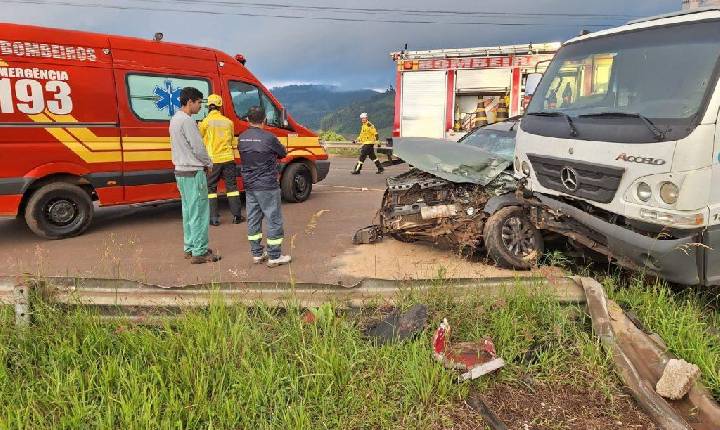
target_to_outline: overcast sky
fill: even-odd
[[[163,32],[167,41],[197,44],[220,49],[230,54],[243,53],[248,59],[247,65],[268,87],[290,83],[320,83],[337,85],[345,89],[362,88],[385,88],[394,83],[394,66],[388,53],[401,49],[406,42],[411,50],[502,45],[519,43],[561,41],[576,35],[584,28],[598,30],[597,25],[618,25],[633,16],[641,17],[680,10],[681,0],[609,0],[599,1],[577,0],[370,0],[360,1],[306,0],[222,0],[193,2],[188,0],[3,0],[1,21],[65,28],[149,38],[156,32]],[[236,14],[302,16],[302,19],[259,16],[240,16]],[[362,19],[371,22],[327,21],[319,18]],[[104,9],[96,5],[113,5],[130,9]],[[419,24],[378,21],[432,21]],[[65,6],[56,3],[95,5],[91,7]],[[529,26],[493,25],[527,23],[541,24]],[[132,7],[153,8],[159,11],[136,10]],[[463,11],[476,13],[472,15],[455,13]],[[433,11],[418,14],[406,11]],[[405,12],[388,11],[402,8]],[[199,10],[206,13],[195,13],[190,10]]]

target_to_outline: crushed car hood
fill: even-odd
[[[393,151],[396,156],[418,169],[452,182],[459,183],[471,183],[486,186],[511,165],[512,161],[499,155],[492,154],[474,146],[443,139],[421,138],[396,138],[393,142]]]

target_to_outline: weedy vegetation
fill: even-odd
[[[639,275],[624,282],[619,276],[607,276],[603,280],[608,296],[618,302],[622,307],[635,313],[647,330],[659,334],[671,353],[687,361],[698,365],[702,373],[702,381],[711,392],[716,399],[720,399],[720,318],[717,309],[717,294],[711,290],[702,290],[686,288],[681,289],[673,288],[665,283],[655,280],[649,282]]]
[[[154,325],[138,325],[122,320],[108,322],[86,308],[65,309],[40,301],[36,304],[33,325],[23,329],[14,327],[11,310],[3,310],[0,327],[0,428],[21,429],[199,429],[392,429],[447,428],[453,425],[453,413],[472,387],[481,390],[501,384],[551,384],[555,382],[575,384],[604,392],[610,414],[619,389],[609,360],[590,332],[590,320],[580,306],[558,304],[540,288],[525,289],[511,285],[500,298],[489,300],[476,293],[454,299],[440,278],[430,292],[405,291],[401,300],[403,308],[419,302],[429,305],[431,317],[429,328],[412,341],[378,347],[361,335],[367,320],[382,316],[382,308],[366,309],[358,313],[341,312],[329,304],[315,310],[316,323],[304,324],[299,307],[282,308],[228,306],[218,302],[205,309],[184,311],[181,315]],[[466,384],[457,384],[454,375],[432,359],[429,345],[436,323],[446,316],[453,327],[452,341],[471,341],[490,336],[508,365],[498,373]]]

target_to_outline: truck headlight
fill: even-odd
[[[519,173],[520,173],[520,162],[518,157],[515,157],[514,160],[513,166],[515,171]]]
[[[679,195],[679,190],[678,186],[671,182],[662,182],[660,189],[660,196],[663,201],[664,202],[669,205],[672,205],[676,203]]]
[[[652,192],[651,188],[648,184],[644,182],[640,182],[637,187],[637,196],[641,201],[646,202],[652,197]]]
[[[523,161],[521,165],[522,171],[522,172],[524,175],[529,177],[530,175],[530,167],[527,161]]]

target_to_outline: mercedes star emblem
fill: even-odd
[[[577,174],[573,168],[567,167],[563,167],[560,173],[561,181],[563,185],[567,190],[572,191],[576,191],[578,187],[578,183]]]

